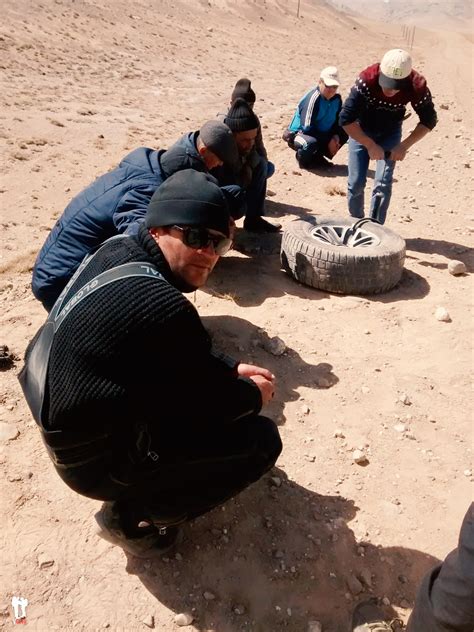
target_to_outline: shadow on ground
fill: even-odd
[[[303,487],[288,479],[282,470],[275,468],[271,473],[222,507],[196,520],[185,527],[184,540],[172,554],[156,560],[141,560],[128,555],[127,573],[136,575],[151,594],[174,613],[191,612],[195,619],[193,624],[197,630],[267,632],[281,630],[300,632],[307,629],[309,620],[320,620],[325,632],[340,632],[348,629],[354,603],[369,596],[388,597],[394,606],[412,605],[421,577],[438,561],[419,551],[399,546],[384,548],[365,541],[363,536],[356,537],[348,523],[355,517],[358,509],[350,499],[337,496],[324,496]],[[281,486],[276,486],[272,477],[280,478]],[[213,599],[205,599],[204,592],[212,593]]]
[[[409,251],[432,255],[435,254],[442,255],[448,259],[452,259],[462,261],[466,266],[467,271],[471,273],[474,271],[474,250],[466,245],[440,240],[435,240],[420,238],[413,238],[411,239],[406,239],[407,250]],[[421,265],[442,269],[447,267],[447,264],[416,260]]]
[[[395,302],[411,300],[419,300],[427,296],[430,290],[430,286],[428,282],[424,277],[413,271],[404,268],[401,279],[397,286],[388,292],[382,294],[366,295],[363,297],[370,301],[387,304]]]
[[[304,218],[307,214],[311,215],[314,214],[314,210],[303,207],[279,202],[267,199],[265,201],[265,215],[269,217],[284,217],[290,215],[295,215]]]
[[[322,177],[326,177],[330,178],[337,177],[341,177],[348,178],[348,166],[345,164],[328,163],[328,165],[314,167],[305,169],[307,171],[315,175]],[[374,179],[375,175],[375,170],[371,169],[368,169],[367,174],[367,179]],[[394,183],[396,180],[394,177]]]
[[[221,259],[209,279],[208,284],[201,290],[218,298],[230,300],[243,307],[261,305],[269,298],[285,296],[294,296],[314,300],[327,298],[328,294],[301,285],[281,270],[279,255],[255,256],[234,256],[230,253]],[[281,241],[281,236],[272,235]]]
[[[330,293],[303,285],[281,270],[280,260],[278,255],[259,257],[236,257],[229,255],[220,260],[203,291],[219,298],[230,300],[243,307],[263,304],[266,299],[288,295],[310,300],[321,300],[329,298]],[[364,295],[353,294],[374,302],[387,303],[410,300],[419,300],[428,295],[430,288],[428,281],[422,276],[412,270],[405,268],[399,283],[394,289],[382,294]],[[343,296],[338,293],[334,296]]]
[[[206,316],[201,318],[204,325],[211,335],[214,348],[244,362],[267,368],[277,377],[277,386],[275,399],[265,409],[265,413],[280,426],[286,421],[284,411],[285,403],[298,400],[300,396],[297,389],[302,386],[314,389],[328,389],[338,383],[339,379],[333,371],[332,365],[326,362],[313,365],[305,362],[297,352],[287,347],[283,354],[275,355],[270,351],[271,345],[271,339],[266,332],[244,319],[232,316]]]

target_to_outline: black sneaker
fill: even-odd
[[[250,219],[246,219],[244,222],[244,228],[246,231],[260,233],[275,233],[279,232],[281,228],[281,224],[274,224],[269,222],[265,220],[261,217]]]
[[[405,629],[403,622],[399,619],[393,619],[389,620],[385,615],[383,609],[379,604],[377,598],[370,598],[372,599],[359,603],[354,610],[352,620],[351,632],[401,632]]]
[[[109,542],[122,548],[126,551],[137,557],[144,558],[160,555],[168,551],[177,541],[181,531],[178,526],[160,526],[143,521],[139,523],[136,537],[130,537],[125,534],[121,525],[118,512],[114,502],[105,502],[100,511],[95,514],[95,519],[99,528],[96,533],[100,537]]]

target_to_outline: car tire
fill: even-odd
[[[389,229],[367,218],[360,220],[353,218],[320,218],[313,217],[306,219],[298,219],[290,223],[283,233],[281,248],[281,262],[283,269],[303,284],[332,293],[359,295],[387,292],[399,283],[402,274],[405,258],[406,246],[405,241],[398,235]]]

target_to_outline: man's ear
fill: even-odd
[[[160,236],[164,235],[166,231],[163,227],[152,227],[148,229],[150,234],[157,242],[160,237]]]
[[[201,157],[205,155],[207,151],[207,147],[204,145],[200,145],[198,148],[198,152]]]

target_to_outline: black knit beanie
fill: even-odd
[[[248,131],[259,127],[259,121],[257,117],[253,112],[246,101],[241,98],[237,98],[232,104],[224,120],[225,124],[234,132]]]
[[[243,98],[246,102],[251,104],[255,103],[256,99],[255,93],[251,87],[251,81],[246,78],[240,78],[237,82],[232,93],[231,98],[231,102],[233,102],[238,98]]]
[[[177,172],[169,177],[165,182],[158,187],[151,199],[146,213],[145,224],[147,228],[177,225],[182,226],[197,226],[216,230],[229,237],[229,210],[227,200],[213,176],[190,169]]]

